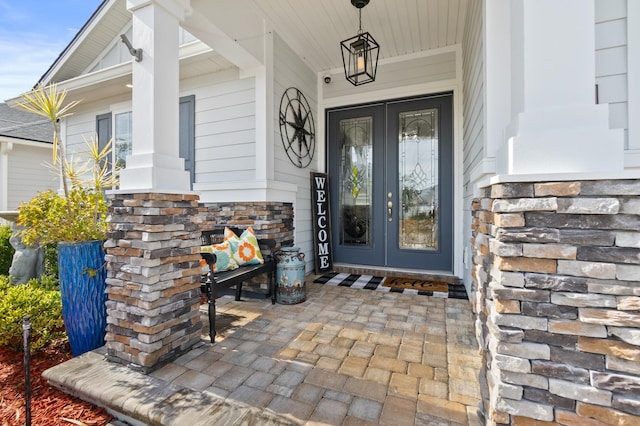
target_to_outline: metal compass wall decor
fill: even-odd
[[[280,116],[279,120],[281,137],[285,151],[288,157],[295,166],[303,168],[309,165],[312,161],[315,150],[315,127],[313,118],[309,104],[306,98],[302,92],[296,88],[291,87],[286,89],[281,99],[280,106]]]

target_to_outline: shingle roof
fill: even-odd
[[[3,136],[28,140],[33,141],[37,141],[51,143],[53,140],[53,127],[49,121],[42,117],[32,113],[27,112],[17,108],[13,108],[4,103],[0,103],[0,136]]]

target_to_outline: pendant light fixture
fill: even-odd
[[[357,35],[341,42],[342,56],[346,79],[356,86],[375,81],[379,51],[379,45],[371,35],[367,32],[363,32],[361,14],[362,10],[369,2],[369,0],[351,0],[352,5],[358,9],[359,15],[359,29]]]

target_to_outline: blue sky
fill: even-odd
[[[36,83],[101,3],[101,0],[0,0],[0,101],[17,96],[30,89]]]

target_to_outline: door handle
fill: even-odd
[[[393,218],[393,203],[390,199],[387,203],[387,207],[388,221],[391,222]],[[392,197],[392,193],[388,193],[388,198],[390,198]]]

